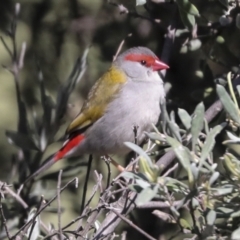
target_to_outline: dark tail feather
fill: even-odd
[[[23,184],[25,184],[36,177],[41,173],[48,169],[49,168],[56,162],[55,157],[56,154],[53,154],[47,158],[42,164],[38,170],[31,175],[25,180]]]

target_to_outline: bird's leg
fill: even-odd
[[[105,155],[107,159],[108,158],[110,160],[110,164],[111,163],[121,172],[122,172],[126,169],[114,160],[108,155]]]

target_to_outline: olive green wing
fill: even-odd
[[[101,117],[102,117],[109,103],[119,91],[124,83],[127,81],[126,75],[120,70],[114,67],[111,67],[94,85],[90,91],[88,95],[87,100],[85,101],[81,110],[77,117],[75,118],[69,126],[66,131],[67,134],[71,133],[77,130],[81,130],[85,129],[91,125],[95,122]]]

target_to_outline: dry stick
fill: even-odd
[[[177,168],[178,168],[179,164],[177,162],[172,168],[168,169],[168,170],[164,175],[163,173],[162,177],[166,177]]]
[[[84,215],[80,216],[73,220],[61,229],[64,230],[69,227],[73,224],[77,222],[79,220],[85,217],[87,217],[87,215]],[[48,235],[43,238],[42,239],[42,240],[49,239],[50,239],[54,236],[58,234],[57,230],[56,232],[54,232]]]
[[[113,61],[115,61],[121,50],[125,42],[126,38],[133,36],[132,35],[132,33],[131,33],[127,35],[128,36],[124,38],[119,45],[119,46],[116,53],[113,58]]]
[[[137,133],[138,135],[138,130],[139,126],[135,125],[133,127],[134,138],[134,142],[137,146],[138,144],[138,140],[137,142],[138,138],[136,137],[138,137]],[[137,163],[136,161],[133,165],[132,170],[134,172],[136,172]],[[137,157],[137,153],[135,153],[135,160]],[[131,160],[134,161],[134,159]]]
[[[61,219],[61,197],[60,193],[61,187],[61,182],[62,172],[64,171],[60,170],[59,173],[58,177],[57,192],[57,199],[58,215],[58,226],[59,236],[60,240],[64,239],[62,237]]]
[[[177,201],[176,201],[170,204],[168,202],[152,201],[146,203],[136,207],[139,209],[151,209],[154,208],[152,209],[162,208],[160,209],[165,208],[169,208],[171,206],[178,206],[182,201],[181,200]]]
[[[6,220],[3,209],[2,202],[3,194],[1,190],[3,189],[5,184],[4,183],[1,187],[0,192],[0,211],[3,225],[5,229],[6,234],[9,240],[10,238],[11,240],[11,238],[7,225]]]
[[[114,209],[115,208],[110,207],[108,208],[106,209],[108,209],[118,216],[120,218],[125,222],[127,223],[133,228],[139,232],[143,235],[150,240],[157,240],[151,236],[136,225],[131,221],[124,216],[119,212]]]
[[[87,172],[84,184],[83,192],[82,203],[81,208],[81,212],[82,214],[85,206],[85,203],[87,191],[88,182],[90,174],[91,167],[93,158],[92,155],[89,155],[88,165],[87,168]]]
[[[111,172],[110,163],[111,159],[110,161],[106,156],[104,156],[104,160],[107,166],[108,174],[107,179],[107,183],[106,188],[108,188],[110,184],[111,176]]]
[[[34,217],[26,223],[16,232],[14,236],[11,237],[12,240],[16,238],[18,234],[22,232],[28,225],[32,223],[35,218],[46,208],[57,198],[57,195],[56,195],[50,199],[47,203],[40,207],[40,209],[36,212]],[[77,179],[78,178],[75,178],[73,179],[66,184],[65,186],[60,189],[60,193],[65,190],[68,186],[69,185],[75,181],[76,183]]]
[[[117,227],[121,220],[122,219],[113,212],[110,212],[106,217],[97,231],[93,239],[94,240],[96,240],[106,236],[113,232],[116,227]],[[130,212],[135,208],[135,203],[134,203],[137,196],[137,193],[135,192],[130,192],[130,194],[128,189],[123,196],[114,203],[112,204],[114,208],[115,208],[122,212],[122,214],[126,214],[126,215]]]
[[[101,214],[103,206],[105,205],[105,203],[109,201],[110,197],[109,192],[113,185],[111,184],[108,189],[105,190],[98,203],[97,207],[87,214],[87,207],[91,200],[91,196],[90,199],[86,205],[86,206],[83,213],[87,215],[88,215],[88,219],[85,221],[87,222],[83,230],[79,228],[82,227],[82,219],[80,220],[78,224],[78,228],[77,231],[83,236],[84,236],[88,233],[90,228],[91,228],[93,224],[99,216]],[[94,190],[92,196],[94,196]],[[96,184],[99,185],[99,184],[100,183]],[[78,239],[80,239],[79,237]]]
[[[4,185],[4,186],[3,190],[5,191],[10,195],[19,203],[23,206],[23,208],[27,209],[28,208],[28,204],[17,194],[11,189],[7,186],[6,185],[6,184],[0,181],[0,186],[3,185]]]

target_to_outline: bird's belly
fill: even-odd
[[[140,88],[134,92],[134,88],[130,88],[128,92],[125,88],[124,95],[121,95],[113,101],[106,112],[103,117],[98,120],[86,133],[87,136],[86,141],[86,147],[89,151],[89,153],[104,154],[120,154],[129,152],[129,149],[125,146],[124,142],[134,142],[135,138],[134,127],[137,127],[137,141],[139,145],[145,139],[145,132],[152,130],[152,124],[156,124],[158,120],[160,112],[160,106],[161,88],[157,85],[154,85],[155,88],[159,87],[159,92],[154,91],[156,95],[153,95],[151,89],[144,89],[145,94],[143,95]]]

